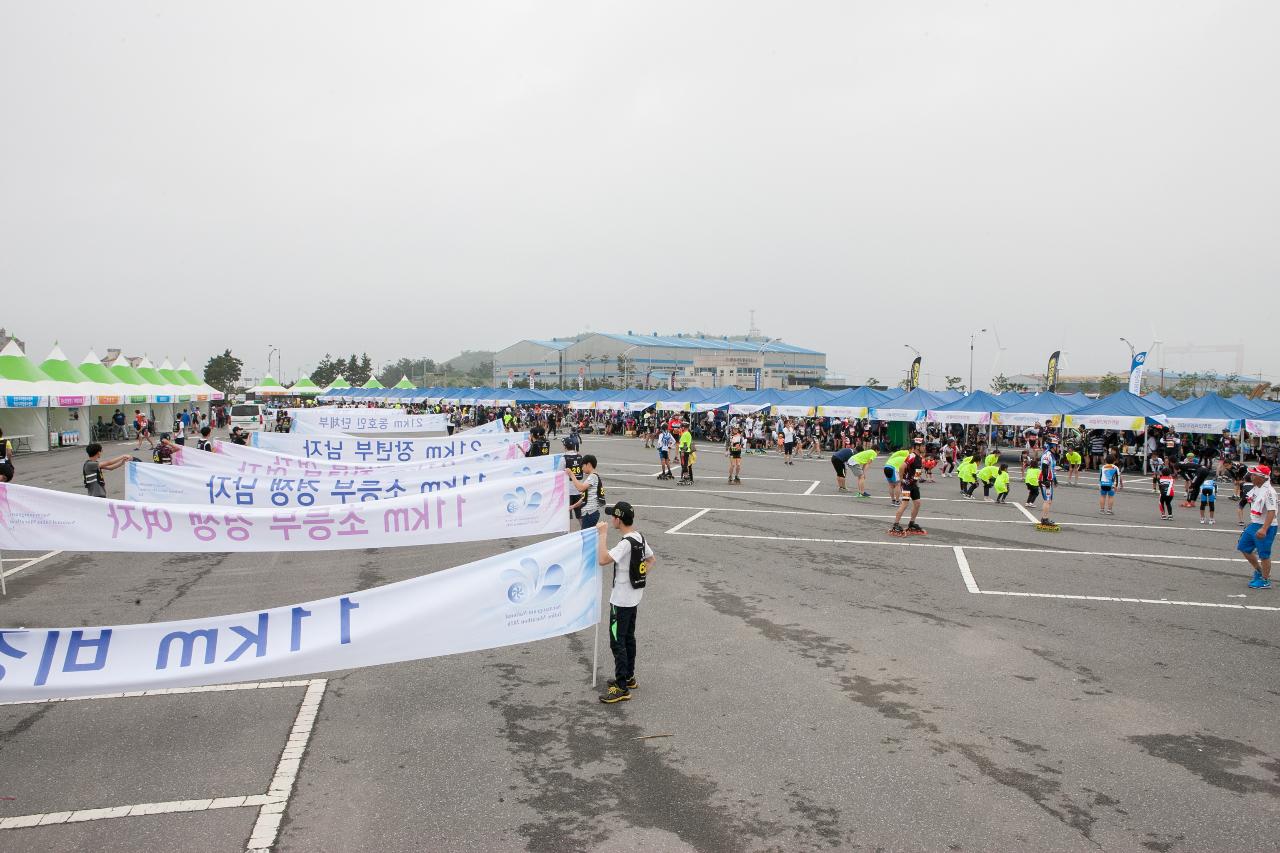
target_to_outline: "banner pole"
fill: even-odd
[[[598,657],[599,645],[599,631],[600,623],[599,618],[595,624],[593,644],[593,653],[592,674],[591,687],[595,689],[597,682]]]
[[[5,580],[5,574],[3,566],[3,559],[0,559],[0,595],[7,596],[7,588]],[[2,553],[0,553],[0,557],[2,557]]]

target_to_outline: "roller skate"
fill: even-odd
[[[916,535],[920,536],[927,535],[927,531],[912,521],[907,527],[905,531],[907,535]]]
[[[1060,525],[1046,518],[1042,518],[1040,522],[1036,524],[1036,530],[1043,532],[1060,532]]]
[[[906,537],[906,532],[900,524],[894,523],[889,530],[889,535],[900,538]]]

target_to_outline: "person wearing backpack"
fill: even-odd
[[[580,479],[571,467],[565,471],[570,483],[583,495],[570,508],[581,508],[580,528],[584,530],[597,525],[600,520],[600,512],[604,504],[605,491],[601,479],[596,471],[597,459],[593,454],[586,454],[581,457],[581,469],[586,476]]]
[[[610,521],[597,523],[597,556],[600,567],[612,565],[614,572],[610,597],[610,644],[615,662],[615,679],[608,681],[605,692],[599,697],[602,703],[611,704],[628,700],[638,685],[635,675],[636,644],[635,631],[637,613],[647,582],[648,573],[656,561],[656,556],[644,537],[635,527],[635,511],[629,503],[619,502],[605,510]],[[622,540],[610,550],[607,539],[610,526],[622,533]]]

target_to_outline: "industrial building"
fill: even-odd
[[[577,387],[580,378],[586,386],[699,387],[779,388],[812,385],[821,382],[826,374],[826,354],[762,336],[718,337],[699,334],[679,334],[667,336],[591,332],[568,338],[522,340],[498,352],[494,357],[495,383],[528,384],[531,378],[537,387]]]

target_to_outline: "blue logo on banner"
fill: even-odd
[[[505,494],[506,508],[507,513],[514,514],[524,511],[532,511],[537,509],[543,499],[539,491],[527,491],[522,485],[510,492]]]
[[[502,579],[508,583],[506,595],[509,602],[520,606],[545,605],[560,595],[566,579],[566,573],[559,564],[552,564],[543,570],[536,561],[530,558],[521,559],[521,570],[509,569],[503,572]]]

